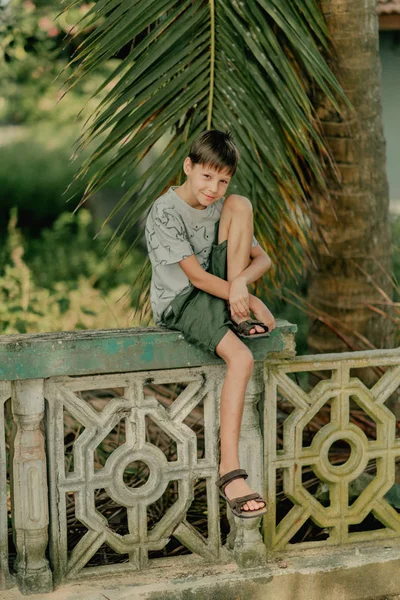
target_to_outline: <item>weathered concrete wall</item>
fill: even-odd
[[[15,429],[10,443],[11,495],[13,534],[17,555],[14,566],[16,581],[24,594],[45,593],[67,578],[79,577],[100,546],[107,544],[117,553],[130,556],[128,562],[120,565],[101,565],[98,574],[143,570],[149,567],[148,552],[164,548],[172,535],[196,556],[202,556],[206,562],[226,560],[227,554],[221,543],[218,492],[214,483],[218,476],[219,397],[225,366],[222,360],[187,343],[179,333],[157,328],[133,329],[30,335],[0,336],[0,408],[10,397]],[[262,441],[257,405],[264,388],[263,361],[269,354],[281,358],[293,356],[295,326],[279,319],[269,339],[254,340],[250,345],[257,364],[246,394],[240,450],[242,465],[249,470],[249,483],[261,491],[264,479]],[[265,563],[266,553],[258,520],[232,522],[230,545],[237,563],[251,568]],[[94,492],[101,487],[128,512],[129,534],[117,536],[95,508]],[[7,500],[4,461],[0,473],[0,590],[12,587],[15,579],[9,573],[7,543]],[[194,481],[199,478],[207,480],[208,536],[206,540],[186,519],[186,513],[194,498]],[[127,438],[109,457],[101,473],[94,469],[93,454],[100,443],[122,419],[125,426]],[[160,498],[171,480],[179,481],[179,497],[149,533],[147,526],[146,507]],[[146,441],[145,420],[148,415],[177,445],[177,461],[168,462],[160,449]],[[163,383],[185,382],[187,387],[168,410],[154,397],[144,396],[144,387],[149,381]],[[85,429],[74,443],[74,471],[66,474],[64,464],[64,409]],[[67,534],[65,496],[74,493],[77,520],[88,529],[70,553],[67,548]],[[123,387],[123,398],[113,400],[100,414],[79,396],[82,390]],[[198,461],[196,435],[182,420],[203,401],[206,436],[206,456]],[[134,460],[143,460],[150,468],[149,482],[138,489],[130,489],[123,481],[124,468]],[[1,416],[0,448],[5,452],[3,415]]]
[[[266,567],[241,571],[234,563],[223,565],[210,565],[206,570],[194,557],[182,557],[175,562],[173,575],[166,559],[163,566],[146,572],[122,577],[117,575],[111,579],[99,579],[89,582],[68,583],[50,594],[29,596],[31,600],[379,600],[389,596],[391,600],[400,590],[400,553],[398,548],[369,548],[358,551],[346,549],[327,553],[319,552],[309,556],[286,557],[284,562],[271,561]],[[0,600],[23,600],[24,596],[14,589],[0,595]]]
[[[386,404],[400,384],[400,349],[302,357],[294,357],[294,327],[282,322],[268,339],[255,340],[253,352],[257,363],[246,391],[239,452],[242,466],[248,470],[250,486],[267,495],[269,510],[260,531],[260,519],[244,520],[230,517],[231,533],[223,546],[219,528],[219,504],[217,495],[219,400],[225,365],[210,355],[202,356],[175,333],[145,330],[109,333],[45,336],[33,342],[30,335],[0,340],[3,370],[12,379],[0,382],[0,407],[11,397],[15,431],[11,444],[13,530],[18,555],[14,568],[18,587],[0,593],[0,600],[20,600],[22,592],[39,600],[220,600],[377,600],[400,592],[400,515],[385,497],[394,480],[396,459],[400,456],[400,446],[395,417]],[[95,505],[94,491],[101,488],[129,514],[128,534],[117,535]],[[202,536],[187,520],[187,511],[194,498],[194,480],[206,479],[208,539]],[[7,566],[5,468],[0,463],[0,589],[14,585]],[[179,480],[178,497],[150,530],[147,522],[146,507],[161,497],[169,480]],[[93,455],[100,442],[124,419],[125,440],[109,453],[101,470],[94,469]],[[146,440],[145,420],[148,415],[176,444],[176,460],[169,461],[155,443]],[[201,402],[204,406],[205,452],[199,459],[194,431],[183,421]],[[186,383],[168,408],[144,391],[147,384]],[[80,425],[73,447],[73,469],[64,467],[64,410]],[[146,463],[151,471],[147,482],[139,487],[127,487],[122,476],[128,463],[137,460]],[[74,517],[86,528],[73,547],[67,548],[66,494],[74,495]],[[376,474],[354,503],[349,502],[348,485],[373,461],[377,461]],[[328,504],[321,503],[307,490],[302,479],[302,467],[311,468],[318,479],[327,485]],[[127,558],[126,562],[89,567],[88,563],[103,543]],[[328,401],[330,408],[329,420],[308,445],[304,443],[303,431]],[[81,395],[86,391],[119,388],[121,393],[97,411]],[[149,558],[149,551],[163,549],[173,536],[192,554],[164,559]],[[368,439],[360,427],[351,422],[350,408],[353,400],[375,426],[374,439]],[[350,452],[347,462],[336,466],[329,460],[329,448],[340,439],[349,442]],[[295,535],[309,521],[324,530],[325,539],[299,542]],[[373,367],[381,373],[378,381],[370,390],[353,374],[359,369]],[[311,389],[304,389],[292,374],[321,373],[321,380]],[[277,448],[277,415],[282,397],[292,406],[281,423],[281,448]],[[362,524],[369,512],[381,523],[373,532]],[[277,515],[278,498],[286,497],[291,503],[285,515]],[[283,487],[278,496],[276,471],[283,471]],[[4,436],[0,430],[0,448],[4,454]],[[165,368],[170,356],[173,368]]]

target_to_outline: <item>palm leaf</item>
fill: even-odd
[[[109,218],[129,205],[111,241],[115,243],[144,218],[155,199],[173,183],[182,183],[182,163],[191,142],[202,130],[212,128],[232,131],[241,153],[239,168],[230,190],[249,196],[254,206],[255,234],[272,259],[273,269],[270,278],[271,286],[280,286],[284,278],[295,276],[308,250],[307,227],[312,216],[309,200],[313,189],[325,190],[325,161],[331,159],[321,135],[309,92],[312,85],[318,87],[339,111],[337,98],[346,100],[321,51],[329,47],[326,28],[315,0],[255,0],[248,2],[225,0],[99,0],[80,23],[80,29],[96,23],[96,29],[85,39],[73,61],[79,63],[69,83],[70,88],[124,48],[126,55],[112,74],[93,94],[109,89],[86,124],[76,145],[79,153],[95,140],[99,143],[74,177],[90,176],[81,204],[111,180],[135,169],[141,173],[115,207]],[[135,302],[145,320],[149,315],[148,291],[151,271],[147,260],[135,285]],[[165,148],[148,169],[142,170],[142,162],[160,139],[165,140]]]

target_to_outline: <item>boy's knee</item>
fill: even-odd
[[[252,215],[253,209],[251,202],[247,197],[236,194],[231,194],[225,199],[224,204],[224,208],[227,208],[234,213],[242,215]]]
[[[249,348],[242,343],[242,347],[228,357],[227,364],[233,366],[239,370],[251,372],[253,368],[254,364],[254,360],[253,355]]]

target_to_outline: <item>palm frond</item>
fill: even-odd
[[[112,211],[109,218],[128,206],[113,239],[117,240],[143,219],[155,199],[173,183],[182,182],[182,164],[192,140],[204,129],[212,128],[232,131],[241,153],[241,161],[230,191],[239,191],[251,199],[255,213],[255,234],[272,259],[274,267],[269,280],[278,287],[284,278],[295,274],[308,248],[306,225],[312,217],[309,201],[312,189],[325,189],[324,161],[329,157],[309,94],[311,85],[319,87],[339,111],[338,98],[346,100],[321,51],[328,48],[327,30],[315,0],[255,0],[251,3],[233,0],[100,0],[87,13],[81,27],[98,22],[96,29],[84,40],[74,61],[79,62],[70,86],[125,49],[124,56],[113,73],[95,92],[108,91],[85,126],[78,142],[78,153],[95,140],[99,143],[75,176],[91,173],[81,204],[113,178],[137,168],[141,173]],[[148,296],[150,270],[146,262],[138,282],[137,302]],[[145,159],[161,138],[166,147],[147,169],[141,168]]]

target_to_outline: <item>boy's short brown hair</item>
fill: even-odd
[[[231,132],[223,132],[219,130],[208,130],[202,132],[194,141],[191,146],[188,156],[194,164],[209,165],[219,171],[228,169],[230,175],[233,176],[237,168],[239,157],[239,152],[233,140]]]

